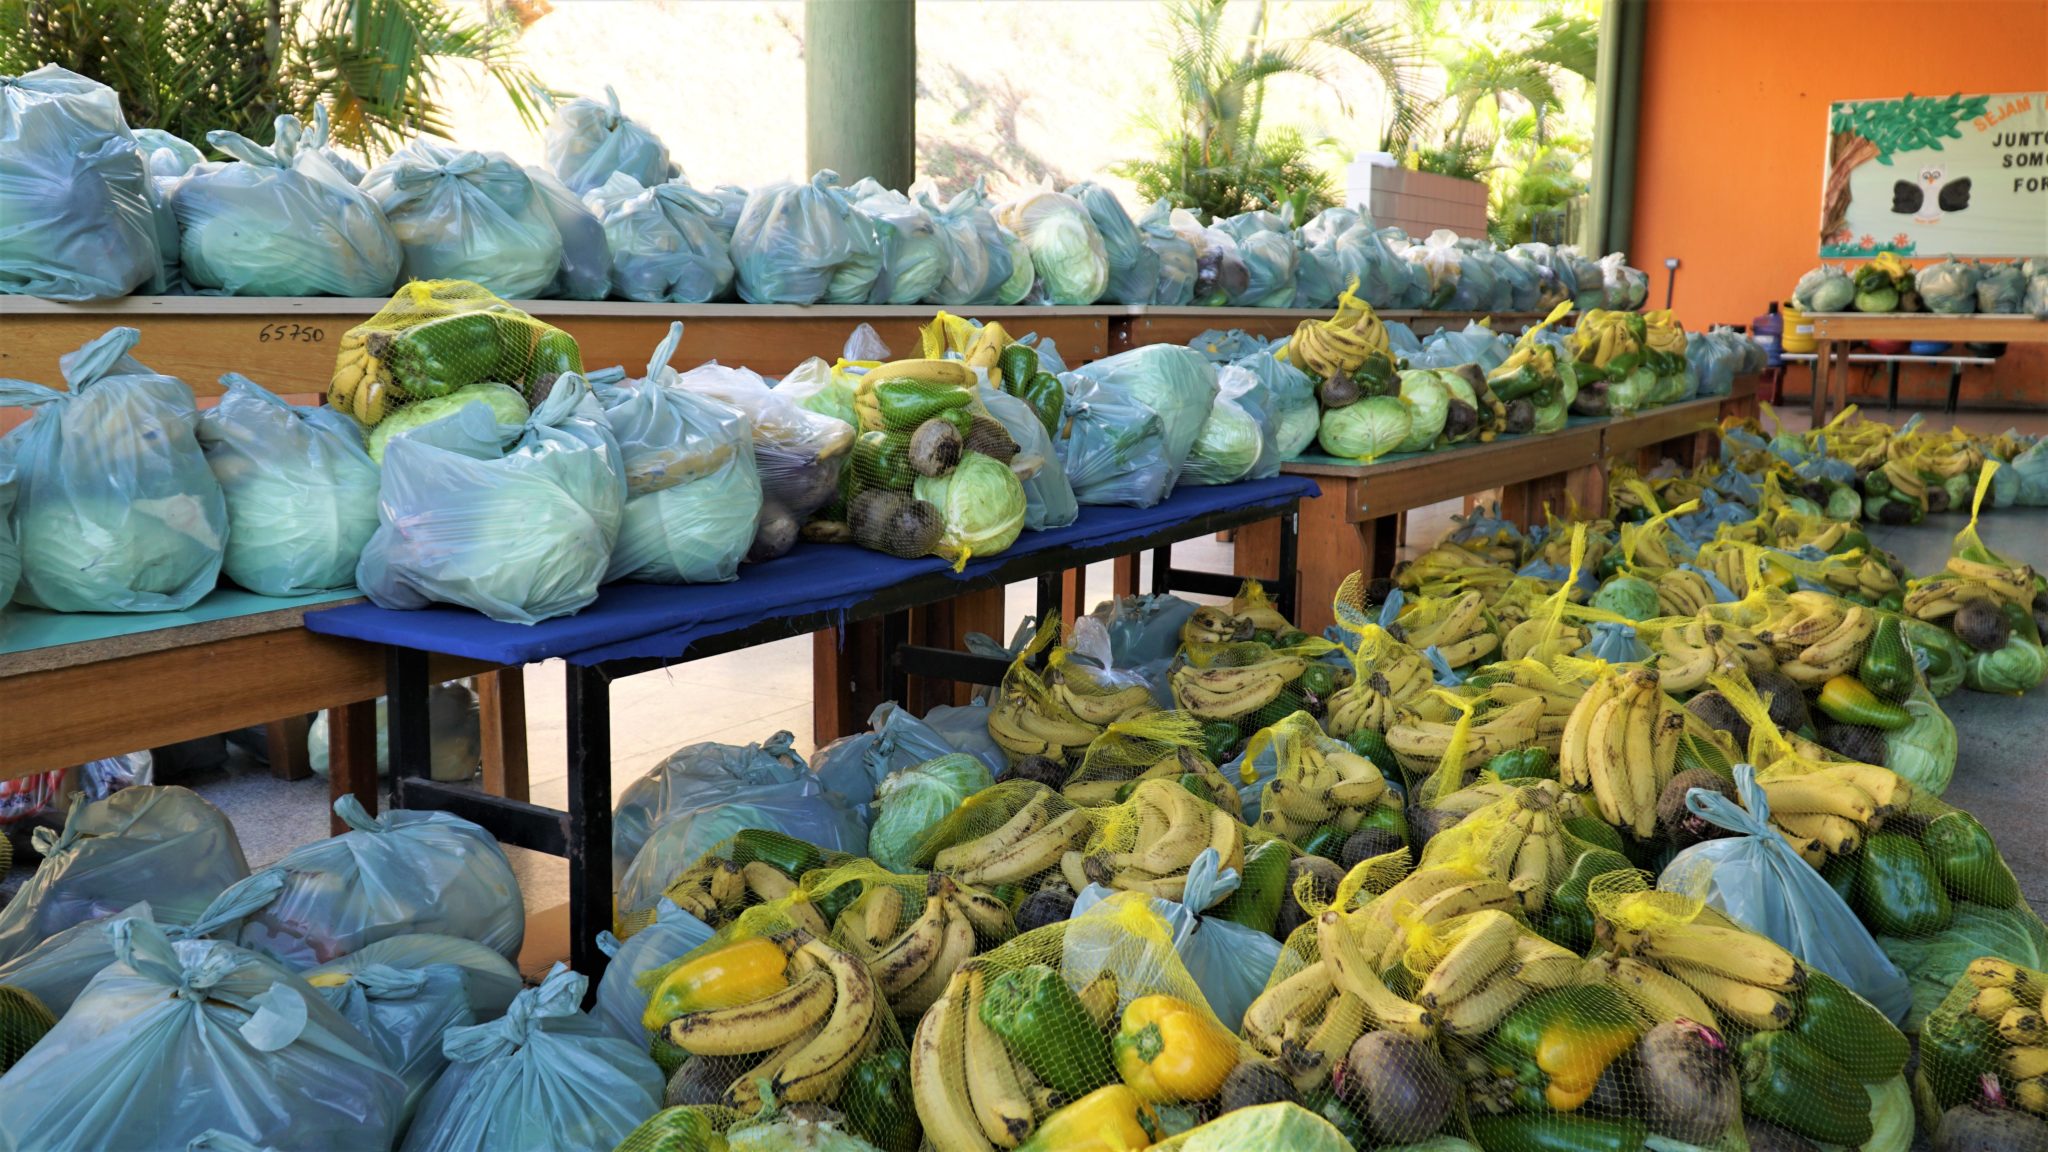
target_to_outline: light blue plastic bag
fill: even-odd
[[[549,397],[534,409],[516,443],[499,458],[477,459],[430,444],[416,434],[392,440],[385,452],[379,503],[380,526],[364,550],[356,577],[370,599],[387,608],[420,608],[435,602],[462,604],[503,622],[530,623],[576,611],[594,601],[622,521],[626,487],[619,446],[584,378],[571,372],[558,378]],[[427,428],[477,416],[480,405],[467,405]]]
[[[1025,528],[1035,530],[1066,526],[1078,518],[1078,502],[1045,426],[1028,404],[1000,389],[984,384],[976,392],[988,411],[1010,434],[1019,451],[1011,462],[1011,469],[1019,474],[1026,498]]]
[[[995,747],[985,728],[986,708],[975,709],[984,726],[970,748],[958,747],[943,733],[893,702],[883,702],[870,714],[868,731],[840,739],[818,749],[811,760],[816,778],[866,819],[878,784],[891,773],[961,750],[978,756],[994,775],[1006,769],[1007,761],[997,748],[992,759],[987,752]]]
[[[836,174],[825,169],[803,184],[777,183],[752,190],[732,231],[730,250],[741,298],[750,303],[815,304],[824,298],[838,268],[854,258],[860,241],[838,197]]]
[[[22,557],[19,543],[16,537],[12,514],[17,500],[18,484],[16,473],[12,465],[0,460],[0,613],[5,613],[7,606],[12,600],[20,578]]]
[[[678,960],[707,941],[715,934],[707,924],[664,897],[655,906],[653,920],[622,943],[609,931],[600,932],[597,943],[609,960],[598,988],[592,1015],[618,1036],[646,1051],[652,1037],[641,1021],[652,993],[638,985],[641,975]]]
[[[294,406],[236,372],[220,377],[226,391],[216,406],[200,414],[196,437],[226,498],[229,530],[222,571],[237,584],[260,594],[284,597],[353,586],[361,550],[376,529],[380,472],[363,447],[361,428],[353,419],[326,407]]]
[[[1609,621],[1596,621],[1591,624],[1589,641],[1576,654],[1584,657],[1603,660],[1611,664],[1639,662],[1650,659],[1652,652],[1640,638],[1632,625]]]
[[[244,296],[308,296],[381,297],[389,294],[401,267],[401,246],[378,203],[334,168],[323,153],[313,147],[297,116],[277,116],[272,144],[267,147],[237,133],[217,130],[207,133],[208,145],[232,158],[228,163],[201,163],[172,185],[167,199],[181,230],[180,259],[184,280],[197,289]]]
[[[243,884],[267,883],[272,872],[285,878],[280,892],[243,922],[238,942],[301,970],[332,961],[388,937],[424,932],[457,936],[483,944],[509,960],[516,960],[524,937],[525,909],[518,883],[496,838],[469,821],[442,811],[394,810],[372,817],[353,795],[343,795],[332,807],[351,831],[299,847]]]
[[[653,186],[678,174],[662,141],[649,128],[622,114],[615,90],[607,84],[603,102],[587,97],[572,98],[560,107],[543,135],[543,148],[549,166],[565,185],[579,195],[599,186],[615,173],[624,173],[642,185]]]
[[[115,961],[100,972],[54,1028],[0,1080],[0,1151],[103,1152],[107,1149],[176,1149],[213,1128],[255,1143],[294,1148],[388,1148],[397,1135],[405,1089],[363,1037],[301,979],[267,958],[228,944],[206,940],[171,941],[147,919],[120,919],[109,925]]]
[[[467,150],[419,138],[365,175],[360,187],[380,205],[403,250],[400,280],[462,279],[472,281],[509,300],[539,297],[555,281],[563,256],[563,240],[538,189],[518,163],[502,153]]]
[[[665,583],[719,582],[733,579],[753,540],[764,497],[753,451],[750,420],[736,408],[691,391],[666,386],[677,374],[667,365],[684,330],[678,320],[650,359],[645,379],[615,385],[599,383],[594,390],[622,452],[628,495],[606,579]]]
[[[1209,414],[1218,391],[1217,369],[1198,352],[1183,346],[1162,344],[1139,347],[1092,362],[1062,377],[1071,395],[1076,391],[1072,381],[1076,376],[1095,382],[1105,390],[1133,399],[1159,415],[1173,475],[1176,479]]]
[[[143,154],[151,176],[159,181],[180,176],[205,160],[204,154],[193,144],[164,130],[149,128],[136,128],[131,132]]]
[[[1159,270],[1155,288],[1149,303],[1162,306],[1183,307],[1192,305],[1198,271],[1198,258],[1194,245],[1175,231],[1171,221],[1172,206],[1169,200],[1161,198],[1136,222],[1145,247],[1157,257]]]
[[[1199,915],[1235,891],[1241,881],[1235,870],[1218,868],[1219,858],[1214,849],[1204,849],[1190,865],[1182,902],[1146,898],[1171,929],[1174,946],[1182,963],[1218,1019],[1235,1032],[1249,1006],[1262,992],[1282,949],[1271,935],[1228,920]],[[1077,895],[1071,919],[1078,921],[1119,894],[1114,890],[1092,883]],[[1114,915],[1113,905],[1097,915]]]
[[[612,252],[603,224],[583,199],[545,168],[529,164],[523,169],[531,180],[562,240],[563,256],[557,274],[544,294],[550,299],[604,300],[611,292]]]
[[[406,1083],[404,1114],[409,1119],[424,1094],[449,1063],[440,1043],[445,1030],[499,1017],[523,985],[516,969],[488,948],[452,937],[421,934],[388,938],[303,975],[319,994],[369,1041],[382,1061]]]
[[[1070,372],[1060,377],[1067,393],[1066,417],[1055,447],[1078,502],[1083,505],[1126,505],[1149,508],[1165,498],[1177,475],[1177,458],[1171,455],[1162,418],[1157,412],[1119,391],[1105,387],[1088,376]]]
[[[708,303],[728,296],[734,277],[727,241],[716,229],[722,206],[716,198],[675,179],[645,187],[625,173],[615,173],[602,185],[585,193],[584,203],[601,218],[611,254],[610,281],[614,296],[644,302]]]
[[[744,796],[750,790],[800,783],[812,776],[802,756],[793,751],[794,735],[782,730],[763,742],[736,745],[702,742],[681,747],[629,784],[617,798],[613,821],[612,856],[616,875],[622,875],[655,830],[678,815],[704,805]]]
[[[1144,235],[1111,191],[1092,181],[1083,181],[1066,189],[1066,195],[1078,201],[1087,212],[1102,240],[1109,267],[1107,286],[1100,300],[1106,303],[1144,304],[1153,302],[1159,284],[1161,256],[1146,244]]]
[[[1694,788],[1685,799],[1689,813],[1738,836],[1705,841],[1679,852],[1661,872],[1656,887],[1700,899],[1739,923],[1779,943],[1803,962],[1823,971],[1876,1006],[1895,1022],[1903,1022],[1912,1005],[1909,985],[1835,889],[1802,859],[1770,822],[1768,801],[1751,765],[1734,766],[1740,807],[1712,790]]]
[[[552,1152],[609,1152],[637,1125],[660,1108],[664,1079],[645,1049],[619,1038],[579,1008],[588,979],[557,963],[538,987],[520,993],[501,1020],[447,1030],[442,1044],[451,1064],[427,1093],[401,1147],[404,1152],[471,1152],[478,1149],[548,1149]]]
[[[888,189],[871,178],[864,178],[847,189],[848,198],[875,225],[881,266],[867,299],[868,303],[906,305],[922,302],[936,292],[951,270],[951,257],[934,221],[924,208],[903,193]]]
[[[229,524],[225,498],[195,437],[198,418],[193,395],[181,380],[154,372],[128,355],[141,337],[135,328],[116,327],[59,360],[67,392],[24,381],[0,379],[0,406],[32,407],[30,420],[0,438],[0,470],[12,468],[16,475],[14,525],[23,562],[15,597],[23,603],[63,612],[143,612],[184,610],[211,592],[217,583]]]
[[[958,193],[942,207],[925,191],[916,198],[933,221],[948,259],[947,273],[926,299],[930,302],[950,306],[997,303],[1004,282],[1009,280],[1014,270],[1012,255],[987,204],[986,176],[977,176],[974,185]]]
[[[24,75],[0,77],[0,291],[73,301],[115,298],[138,290],[163,291],[166,269],[177,261],[177,228],[162,203],[143,154],[125,122],[117,95],[111,88],[51,63]]]

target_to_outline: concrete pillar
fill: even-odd
[[[915,0],[807,0],[805,7],[806,115],[807,163],[812,172],[826,167],[837,171],[846,185],[869,176],[891,189],[905,190],[915,177]]]

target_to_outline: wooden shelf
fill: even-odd
[[[2029,315],[1944,315],[1928,313],[1808,313],[1807,318],[1813,323],[1815,340],[1890,340],[2003,343],[2048,341],[2048,321]]]

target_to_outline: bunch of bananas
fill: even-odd
[[[1558,750],[1563,730],[1581,694],[1576,684],[1562,680],[1546,666],[1536,661],[1526,660],[1517,663],[1491,665],[1467,681],[1468,686],[1483,690],[1483,698],[1499,705],[1514,705],[1533,700],[1541,703],[1541,709],[1531,724],[1536,733],[1536,745],[1554,753]]]
[[[775,866],[756,859],[743,864],[709,854],[680,873],[664,892],[664,896],[708,925],[716,928],[735,919],[742,910],[755,904],[787,899],[798,894],[798,883]],[[816,915],[805,902],[792,910],[792,916]],[[805,927],[816,927],[823,936],[821,921]]]
[[[1901,592],[1902,586],[1897,574],[1881,560],[1873,556],[1861,556],[1852,552],[1837,558],[1840,562],[1825,565],[1820,574],[1823,581],[1845,598],[1855,597],[1874,603]]]
[[[1434,682],[1426,661],[1416,649],[1392,640],[1374,647],[1366,661],[1372,670],[1356,676],[1351,684],[1338,689],[1329,699],[1323,721],[1325,730],[1334,738],[1347,741],[1362,730],[1383,733],[1396,720],[1400,708],[1428,690]]]
[[[1611,518],[1584,522],[1584,553],[1581,565],[1583,571],[1591,572],[1598,570],[1611,545],[1616,523]],[[1572,562],[1572,542],[1575,532],[1561,530],[1553,521],[1553,528],[1536,550],[1535,559],[1559,569],[1569,570]]]
[[[1790,590],[1796,581],[1782,566],[1770,562],[1768,553],[1761,553],[1753,546],[1724,535],[1723,539],[1703,545],[1696,555],[1694,563],[1711,573],[1739,597],[1747,597],[1755,587],[1755,583],[1760,577],[1768,586]]]
[[[1590,639],[1590,631],[1583,626],[1543,615],[1530,617],[1512,626],[1502,640],[1500,657],[1503,662],[1515,662],[1530,659],[1546,664],[1558,657],[1572,654],[1585,646]]]
[[[1894,457],[1886,460],[1876,473],[1881,473],[1884,481],[1895,496],[1908,502],[1917,503],[1923,510],[1927,508],[1930,483],[1913,464],[1904,459]]]
[[[1671,706],[1661,687],[1658,671],[1638,668],[1597,679],[1575,706],[1562,733],[1559,755],[1559,777],[1568,787],[1591,791],[1601,820],[1646,840],[1657,832],[1656,802],[1674,774],[1678,742],[1686,727],[1684,710]]]
[[[1771,818],[1795,849],[1816,866],[1830,856],[1853,854],[1861,847],[1866,836],[1880,828],[1887,815],[1904,810],[1913,800],[1912,784],[1888,769],[1866,764],[1832,762],[1805,772],[1781,774],[1759,780],[1770,803]]]
[[[1410,947],[1407,966],[1422,979],[1414,997],[1435,1016],[1443,1035],[1455,1039],[1475,1039],[1496,1028],[1512,1009],[1531,993],[1565,987],[1576,983],[1584,964],[1575,953],[1527,930],[1512,914],[1489,908],[1452,921],[1438,934],[1448,946]]]
[[[1050,673],[1042,679],[1020,680],[1007,686],[990,709],[988,724],[990,736],[1014,762],[1036,755],[1059,761],[1075,761],[1110,725],[1158,711],[1148,686],[1142,683],[1113,687],[1072,668],[1064,668],[1057,652]]]
[[[1238,721],[1272,705],[1287,687],[1302,676],[1309,666],[1307,658],[1271,649],[1265,657],[1248,664],[1197,664],[1192,660],[1171,671],[1168,681],[1177,707],[1202,720]],[[1197,660],[1204,657],[1198,650],[1189,650],[1189,655]]]
[[[1249,582],[1227,605],[1202,605],[1180,627],[1181,644],[1216,644],[1247,641],[1262,633],[1278,638],[1298,634],[1292,623],[1266,600],[1261,587]]]
[[[1386,782],[1377,768],[1366,758],[1344,748],[1323,746],[1315,739],[1292,741],[1282,772],[1264,788],[1258,827],[1274,836],[1295,843],[1326,824],[1334,824],[1347,834],[1355,830],[1386,793]]]
[[[1049,789],[1038,788],[1004,823],[986,833],[943,848],[933,857],[933,867],[970,886],[991,887],[1029,880],[1060,865],[1062,856],[1086,841],[1095,828],[1087,809],[1074,807]]]
[[[1629,966],[1620,989],[1637,1000],[1656,997],[1653,1012],[1665,1020],[1680,1015],[1701,1022],[1726,1020],[1759,1032],[1787,1028],[1798,1011],[1797,995],[1807,982],[1805,968],[1791,953],[1767,937],[1729,924],[1712,922],[1704,915],[1689,922],[1664,921],[1638,931],[1601,919],[1596,930],[1606,937],[1613,955],[1641,961],[1641,967]],[[1653,977],[1642,978],[1647,968],[1674,978],[1691,996]],[[1703,1000],[1709,1010],[1705,1020],[1695,1013]]]
[[[1964,606],[1972,602],[1981,602],[1997,607],[2009,600],[1997,587],[1983,581],[1955,578],[1947,573],[1922,581],[1915,581],[1908,586],[1902,601],[1902,612],[1916,619],[1932,622],[1946,621]]]
[[[1127,802],[1125,817],[1107,827],[1135,825],[1129,847],[1113,851],[1098,845],[1085,852],[1064,853],[1061,862],[1063,873],[1081,872],[1073,891],[1078,892],[1090,882],[1121,890],[1141,892],[1166,900],[1179,900],[1184,891],[1189,867],[1204,849],[1215,849],[1220,868],[1243,869],[1244,828],[1236,819],[1171,780],[1149,780],[1138,785]]]
[[[750,967],[760,971],[754,996],[733,1004],[725,996],[680,997],[684,1011],[658,1026],[665,1040],[695,1057],[758,1057],[758,1061],[730,1084],[724,1103],[747,1113],[759,1111],[766,1097],[782,1103],[831,1100],[852,1068],[885,1032],[882,997],[867,967],[857,956],[828,944],[804,929],[794,928],[773,936],[748,938],[691,961],[663,983],[664,992],[700,967],[708,993],[718,981],[731,981],[727,968]],[[781,963],[770,963],[764,943],[781,953]]]
[[[1601,374],[1625,375],[1639,363],[1650,339],[1646,317],[1639,313],[1592,308],[1581,315],[1568,341],[1578,365],[1599,370]]]
[[[1476,846],[1482,867],[1488,876],[1507,882],[1524,912],[1534,917],[1546,907],[1551,890],[1565,880],[1578,851],[1563,822],[1580,813],[1578,798],[1553,779],[1528,782],[1517,780],[1508,796],[1485,807],[1488,817],[1475,819],[1469,826],[1461,822],[1457,834],[1430,841],[1433,850],[1440,839],[1448,842],[1443,851],[1462,850],[1468,829],[1484,841]],[[1436,852],[1425,851],[1426,860]]]
[[[380,357],[370,350],[369,339],[372,335],[380,337],[380,343],[388,343],[391,333],[373,331],[364,327],[355,327],[345,332],[337,346],[336,366],[330,380],[327,395],[327,406],[353,417],[365,427],[373,427],[387,416],[396,392],[390,372]]]
[[[1799,590],[1788,595],[1784,609],[1757,632],[1757,638],[1770,646],[1779,661],[1779,672],[1803,687],[1815,687],[1838,675],[1854,673],[1861,659],[1865,645],[1875,631],[1880,617],[1873,608],[1847,602],[1826,592]]]
[[[1125,802],[1145,781],[1162,780],[1187,788],[1197,784],[1196,793],[1207,792],[1206,798],[1232,817],[1242,816],[1242,800],[1236,787],[1206,758],[1189,748],[1180,748],[1136,775],[1128,777],[1112,776],[1098,779],[1070,780],[1060,793],[1077,806],[1098,808]]]
[[[1313,1094],[1327,1085],[1357,1040],[1368,1031],[1385,1030],[1427,1041],[1432,1036],[1435,1016],[1387,988],[1374,961],[1376,950],[1366,948],[1358,916],[1332,909],[1322,912],[1315,924],[1318,958],[1262,993],[1248,1008],[1242,1022],[1244,1037],[1255,1049],[1276,1060],[1300,1093]]]
[[[1945,570],[1961,580],[1977,582],[1988,588],[2004,603],[2026,606],[2032,605],[2036,592],[2037,578],[2034,569],[2028,565],[2010,566],[2002,563],[1970,558],[1960,554],[1950,556]]]
[[[1016,932],[1009,906],[995,897],[936,872],[928,875],[926,905],[908,926],[900,926],[905,909],[902,889],[886,884],[872,885],[842,913],[836,925],[841,941],[868,964],[888,1002],[899,1017],[911,1017],[931,1007],[959,967],[981,949],[1005,941]]]
[[[1532,696],[1490,710],[1483,719],[1475,719],[1465,727],[1463,756],[1458,765],[1442,764],[1459,734],[1459,723],[1449,719],[1427,719],[1416,709],[1403,710],[1399,721],[1389,726],[1383,735],[1403,770],[1419,775],[1435,772],[1440,766],[1453,768],[1462,774],[1472,772],[1500,753],[1543,743],[1539,726],[1546,712],[1544,699]]]
[[[1453,669],[1480,663],[1498,649],[1501,641],[1485,608],[1485,596],[1479,591],[1468,591],[1448,600],[1418,600],[1403,610],[1389,631],[1396,638],[1418,650],[1435,647]]]
[[[884,415],[878,386],[888,381],[908,381],[929,386],[935,391],[958,389],[971,392],[979,385],[979,378],[973,368],[963,361],[936,359],[907,359],[883,363],[871,369],[860,377],[854,391],[854,410],[862,432],[889,431]]]
[[[1710,676],[1721,670],[1740,667],[1750,673],[1769,672],[1777,667],[1772,649],[1753,633],[1736,625],[1718,622],[1702,612],[1681,625],[1664,629],[1658,638],[1657,669],[1662,679],[1662,688],[1673,693],[1689,693],[1703,687]]]
[[[1438,796],[1429,802],[1428,808],[1439,820],[1437,830],[1441,832],[1488,808],[1514,799],[1522,785],[1518,780],[1483,779],[1447,794]]]
[[[1336,375],[1352,376],[1370,359],[1377,357],[1388,361],[1388,372],[1392,371],[1390,337],[1385,326],[1369,304],[1347,292],[1330,320],[1303,320],[1283,348],[1284,354],[1295,366],[1309,372],[1320,380]]]
[[[1976,990],[1967,1007],[1971,1014],[1991,1027],[2008,1047],[1998,1055],[1999,1067],[2008,1097],[2019,1107],[2036,1114],[2048,1114],[2048,1020],[2042,1012],[2042,988],[2034,975],[2006,960],[1988,956],[1973,960],[1964,974]]]
[[[1661,518],[1639,524],[1623,523],[1618,532],[1620,547],[1628,565],[1636,574],[1652,578],[1676,568],[1682,559],[1671,551],[1672,535]],[[1671,512],[1676,515],[1683,506]]]
[[[1695,616],[1708,606],[1718,602],[1718,598],[1702,574],[1689,568],[1675,567],[1660,572],[1655,579],[1659,614],[1668,617]]]

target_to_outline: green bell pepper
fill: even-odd
[[[1754,1034],[1739,1045],[1741,1094],[1745,1113],[1774,1123],[1812,1141],[1857,1147],[1873,1136],[1869,1097],[1865,1090],[1821,1049],[1789,1031],[1767,1031]]]
[[[1201,737],[1205,756],[1214,764],[1221,765],[1229,759],[1240,738],[1237,726],[1230,721],[1213,720],[1203,722],[1201,726]]]
[[[1318,661],[1310,663],[1300,675],[1298,682],[1303,691],[1314,695],[1325,701],[1337,689],[1337,669],[1330,664]]]
[[[1869,837],[1863,846],[1854,889],[1856,911],[1876,935],[1923,938],[1948,926],[1954,910],[1934,864],[1920,844],[1902,832],[1879,832]]]
[[[1556,778],[1554,759],[1549,751],[1541,746],[1530,746],[1500,753],[1486,763],[1485,769],[1504,779]]]
[[[1474,1114],[1471,1118],[1472,1131],[1481,1148],[1533,1152],[1641,1152],[1651,1133],[1643,1122],[1632,1119],[1601,1119],[1576,1115],[1522,1113],[1501,1115]]]
[[[2021,894],[2014,875],[1997,850],[1989,834],[1975,818],[1959,810],[1943,814],[1930,822],[1923,837],[1925,851],[1950,897],[1998,908],[2011,908],[2018,904]]]
[[[794,880],[807,872],[823,866],[825,862],[823,851],[808,842],[775,831],[760,829],[744,829],[735,834],[732,861],[741,865],[758,861],[773,866]]]
[[[1903,593],[1895,590],[1886,594],[1875,602],[1875,607],[1888,613],[1897,613],[1903,610]]]
[[[2011,625],[2013,636],[2039,647],[2043,643],[2030,606],[2007,602],[2001,605],[2001,610]]]
[[[847,472],[860,489],[878,488],[906,492],[911,491],[918,475],[909,463],[910,434],[902,432],[869,431],[861,434],[855,439]]]
[[[1853,854],[1843,855],[1831,855],[1821,867],[1820,874],[1843,900],[1853,908],[1856,900],[1855,893],[1856,880],[1859,870],[1860,857]]]
[[[1919,1037],[1918,1076],[1925,1081],[1944,1110],[1978,1098],[1983,1074],[1999,1074],[2001,1055],[2010,1045],[1999,1036],[1994,1025],[1979,1018],[1966,1008],[1938,1027],[1923,1027]]]
[[[1874,468],[1862,477],[1862,489],[1866,497],[1884,498],[1891,493],[1892,487],[1885,471],[1881,468]]]
[[[1575,952],[1583,953],[1593,944],[1595,916],[1589,900],[1589,888],[1593,879],[1610,872],[1631,870],[1634,866],[1624,855],[1604,848],[1594,848],[1581,853],[1563,882],[1550,895],[1541,914],[1538,929],[1545,937]]]
[[[980,1008],[981,1019],[1040,1082],[1072,1101],[1117,1080],[1109,1036],[1095,1024],[1084,1005],[1055,969],[1045,964],[1035,964],[996,976],[989,985]]]
[[[1917,679],[1917,670],[1911,654],[1906,647],[1900,622],[1897,617],[1888,615],[1883,618],[1858,668],[1857,677],[1873,693],[1882,700],[1895,701],[1904,699],[1911,691]]]
[[[1392,833],[1405,842],[1409,840],[1409,831],[1403,807],[1398,801],[1388,799],[1394,794],[1390,791],[1382,797],[1381,801],[1365,813],[1358,828],[1374,828]]]
[[[1910,1050],[1905,1036],[1879,1010],[1822,971],[1809,967],[1798,1013],[1789,1029],[1828,1055],[1842,1070],[1863,1084],[1880,1083],[1902,1073]]]
[[[1371,761],[1388,779],[1398,779],[1400,775],[1398,761],[1381,733],[1370,729],[1361,729],[1346,741],[1353,751]]]
[[[1588,1101],[1602,1075],[1614,1060],[1632,1050],[1641,1034],[1640,1014],[1617,989],[1606,985],[1590,985],[1539,992],[1527,998],[1503,1019],[1485,1050],[1486,1062],[1514,1078],[1514,1100],[1532,1110],[1574,1112]]]
[[[1564,822],[1565,831],[1582,841],[1610,851],[1618,855],[1624,853],[1624,842],[1618,832],[1610,825],[1596,818],[1582,816],[1567,818]]]
[[[371,333],[365,342],[368,353],[388,366],[394,384],[405,398],[420,399],[443,395],[485,380],[509,383],[534,403],[545,397],[555,378],[564,372],[582,372],[580,351],[573,337],[513,310],[492,308],[443,316],[401,330]]]
[[[997,364],[1001,389],[1014,395],[1020,395],[1022,390],[1041,369],[1040,359],[1035,348],[1024,344],[1012,343],[1004,348],[998,356]]]
[[[923,1132],[915,1110],[908,1050],[901,1048],[872,1051],[857,1063],[841,1088],[836,1106],[855,1133],[885,1152],[918,1152]]]
[[[1322,857],[1334,861],[1340,857],[1342,847],[1349,835],[1335,824],[1326,824],[1317,828],[1304,838],[1300,845],[1303,854]]]
[[[1218,905],[1204,914],[1222,918],[1270,934],[1276,925],[1284,900],[1288,897],[1287,877],[1291,854],[1286,844],[1276,839],[1246,846],[1240,886]]]
[[[907,378],[895,378],[872,384],[884,428],[893,431],[909,432],[928,419],[969,405],[971,393],[964,388]]]

